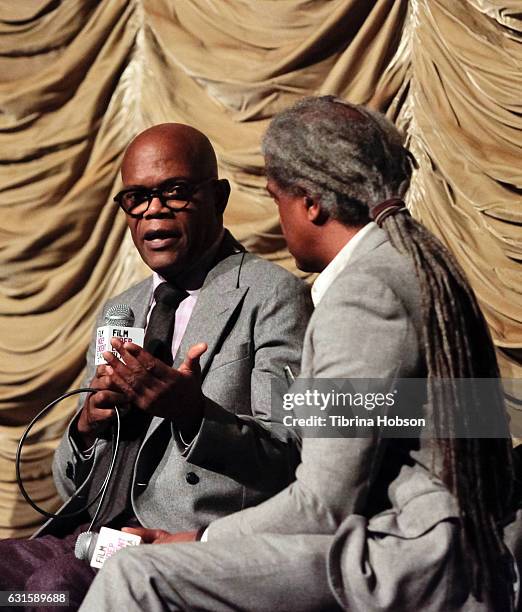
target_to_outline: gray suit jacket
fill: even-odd
[[[420,347],[420,293],[412,262],[393,248],[383,230],[375,230],[357,246],[348,265],[329,288],[312,315],[305,337],[301,370],[301,378],[380,378],[385,389],[394,378],[422,377],[425,368]],[[230,536],[238,532],[243,534],[256,533],[333,534],[345,517],[356,512],[367,514],[373,501],[369,496],[385,451],[393,456],[386,458],[400,465],[411,453],[385,439],[377,445],[371,438],[304,438],[302,446],[301,462],[296,473],[296,481],[271,499],[256,507],[215,521],[209,528],[209,539]],[[423,455],[412,460],[419,461],[419,469],[425,470],[431,459]]]
[[[343,609],[363,611],[393,610],[460,611],[487,612],[471,595],[463,579],[457,502],[433,472],[441,465],[428,439],[404,440],[360,438],[303,438],[302,455],[295,482],[269,500],[256,507],[217,520],[209,526],[209,542],[239,534],[295,534],[302,546],[321,551],[323,544],[316,534],[332,535],[326,572],[308,576],[315,593],[325,593],[329,587]],[[411,261],[392,247],[384,231],[378,229],[357,246],[348,265],[330,287],[312,315],[305,337],[301,373],[302,378],[381,378],[385,390],[394,378],[417,378],[426,375],[421,344],[420,297],[419,286]],[[506,531],[506,542],[521,563],[522,510]],[[270,546],[283,548],[285,542],[274,535]],[[295,569],[301,561],[288,559],[288,564]],[[281,581],[289,576],[281,569]]]
[[[207,399],[201,430],[187,451],[168,422],[155,416],[145,434],[139,414],[130,414],[122,429],[122,443],[108,495],[97,524],[107,524],[131,505],[146,525],[175,531],[199,528],[216,518],[260,502],[284,487],[293,479],[298,457],[293,439],[272,432],[270,382],[273,377],[283,379],[285,364],[298,370],[304,332],[312,308],[307,287],[300,280],[281,268],[246,252],[227,233],[222,258],[207,275],[174,363],[178,367],[191,345],[205,340],[209,348],[201,359],[203,391]],[[60,511],[71,512],[93,498],[105,476],[110,457],[110,441],[98,440],[94,459],[86,460],[77,452],[69,430],[56,451],[53,469],[56,485],[62,497],[68,500]],[[100,325],[107,307],[114,303],[126,303],[134,310],[137,326],[145,326],[153,283],[150,278],[107,302],[95,326]],[[85,517],[62,521],[50,520],[36,535],[47,533],[63,534],[71,531]],[[94,374],[94,334],[87,356],[86,385]]]

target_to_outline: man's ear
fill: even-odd
[[[328,213],[321,206],[318,200],[309,196],[305,196],[304,200],[307,210],[307,214],[308,220],[317,225],[321,225],[325,223],[328,218]]]
[[[226,179],[220,179],[216,181],[216,203],[219,213],[223,214],[227,205],[231,189],[229,181]]]

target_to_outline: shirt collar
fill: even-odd
[[[348,264],[358,244],[368,236],[371,232],[375,231],[378,227],[374,222],[369,222],[352,237],[319,275],[314,282],[311,290],[311,294],[314,306],[317,306],[332,283]]]
[[[167,282],[165,278],[164,278],[156,272],[153,272],[153,283],[152,294],[153,296],[156,289],[161,283],[166,282]],[[201,287],[197,289],[193,290],[186,290],[189,295],[197,295],[200,291]]]

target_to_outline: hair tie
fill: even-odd
[[[385,219],[390,216],[398,213],[405,212],[409,215],[409,212],[403,200],[399,198],[391,198],[375,206],[370,212],[370,218],[381,228]]]

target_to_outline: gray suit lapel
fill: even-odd
[[[175,358],[173,367],[179,367],[183,361],[187,351],[191,346],[200,342],[206,342],[209,348],[200,360],[202,373],[206,372],[206,367],[216,348],[230,318],[245,294],[248,288],[237,288],[237,281],[242,257],[242,253],[238,253],[219,262],[209,273],[202,287],[180,346]],[[122,296],[122,300],[132,308],[135,316],[134,326],[145,328],[152,294],[152,276],[135,287],[130,295]]]
[[[207,342],[208,348],[200,360],[201,372],[204,379],[211,359],[217,348],[231,318],[248,290],[248,287],[239,287],[239,276],[244,255],[241,245],[227,232],[225,236],[220,254],[221,259],[209,272],[200,291],[196,304],[192,313],[186,330],[174,360],[173,367],[178,368],[182,363],[189,348],[200,342]],[[155,416],[145,438],[145,442],[164,420]]]
[[[212,274],[212,278],[206,280],[201,290],[193,312],[178,351],[175,358],[173,367],[179,367],[183,361],[188,350],[191,346],[200,342],[207,342],[208,348],[200,360],[201,371],[204,378],[210,360],[214,354],[221,338],[227,327],[229,321],[247,291],[248,287],[240,288],[236,286],[238,271],[238,265],[243,255],[239,254],[229,259],[234,259],[236,264],[234,268],[226,270],[220,274],[219,268],[224,267],[229,268],[229,261],[221,262],[213,269],[219,274]]]

